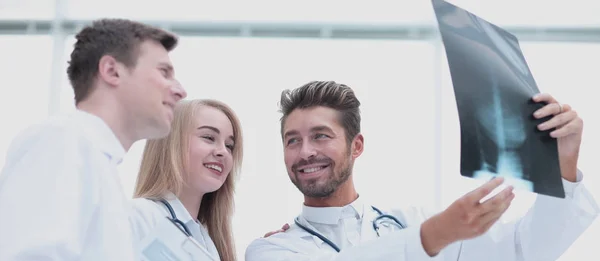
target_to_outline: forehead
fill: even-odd
[[[291,131],[303,133],[310,132],[312,128],[323,126],[331,129],[336,132],[342,130],[342,127],[339,122],[339,113],[334,109],[318,106],[320,107],[315,107],[303,109],[297,109],[290,113],[285,121],[283,133]]]
[[[225,113],[220,110],[210,106],[199,106],[195,114],[195,122],[197,124],[193,127],[196,128],[203,126],[211,126],[216,128],[220,130],[221,134],[228,136],[233,136],[233,128],[231,123],[229,119]]]
[[[152,61],[170,63],[169,52],[159,43],[155,41],[148,40],[143,42],[139,45],[139,60],[143,60],[147,62]]]

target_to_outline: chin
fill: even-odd
[[[171,126],[169,125],[162,125],[158,126],[153,126],[147,133],[149,134],[143,139],[161,139],[167,137],[171,130]]]
[[[161,133],[165,136],[169,134],[172,128],[172,126],[171,128],[172,122],[170,121],[166,121],[165,124],[159,127]]]
[[[167,129],[162,131],[158,133],[157,132],[157,137],[153,139],[160,139],[164,138],[168,136],[170,132],[170,129]]]
[[[223,183],[208,182],[203,182],[203,183],[198,189],[198,191],[204,191],[205,194],[210,193],[216,192],[217,191],[222,187]]]
[[[208,194],[216,192],[220,189],[220,187],[218,188],[209,189],[205,190],[207,192],[203,194]]]

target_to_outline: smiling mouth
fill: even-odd
[[[203,165],[207,168],[215,171],[219,174],[223,173],[222,172],[222,167],[218,165],[214,164],[205,164]]]
[[[325,166],[320,166],[305,168],[298,170],[299,173],[308,174],[314,173],[324,169],[330,166],[328,165],[323,165]]]

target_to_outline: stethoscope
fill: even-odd
[[[405,227],[397,218],[393,216],[388,214],[384,214],[381,210],[373,206],[371,206],[373,210],[377,212],[378,216],[372,221],[373,225],[373,228],[376,232],[378,237],[380,236],[379,229],[379,224],[383,224],[383,219],[390,219],[396,223],[400,229],[404,229]],[[341,251],[339,247],[334,243],[322,235],[315,231],[301,224],[298,217],[295,218],[295,224],[304,230],[312,235],[317,237],[330,246],[339,253]]]
[[[184,234],[189,237],[193,237],[190,231],[186,225],[182,221],[177,218],[175,213],[172,207],[166,200],[162,199],[158,199],[161,203],[165,205],[171,216],[170,219],[168,216],[167,219],[168,219],[181,229]]]
[[[188,237],[193,239],[193,237],[190,231],[186,225],[182,221],[177,218],[175,213],[172,207],[166,200],[162,199],[153,199],[154,201],[158,201],[165,205],[171,216],[172,217],[165,217],[169,220],[175,225]],[[212,255],[203,246],[199,245],[197,246],[208,256],[214,261],[215,260]],[[195,240],[192,241],[197,243],[198,244]]]

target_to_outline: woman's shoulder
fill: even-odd
[[[130,200],[131,206],[135,209],[143,209],[141,210],[148,209],[156,208],[159,206],[158,205],[154,200],[145,198],[134,198]]]
[[[130,201],[131,210],[134,215],[138,215],[144,217],[157,217],[161,218],[167,216],[168,212],[165,209],[160,202],[155,201],[151,199],[143,198],[135,198]]]
[[[137,237],[142,238],[158,225],[159,220],[160,220],[168,215],[162,206],[156,202],[152,200],[144,198],[135,198],[129,201],[131,206],[129,218],[134,234]]]

